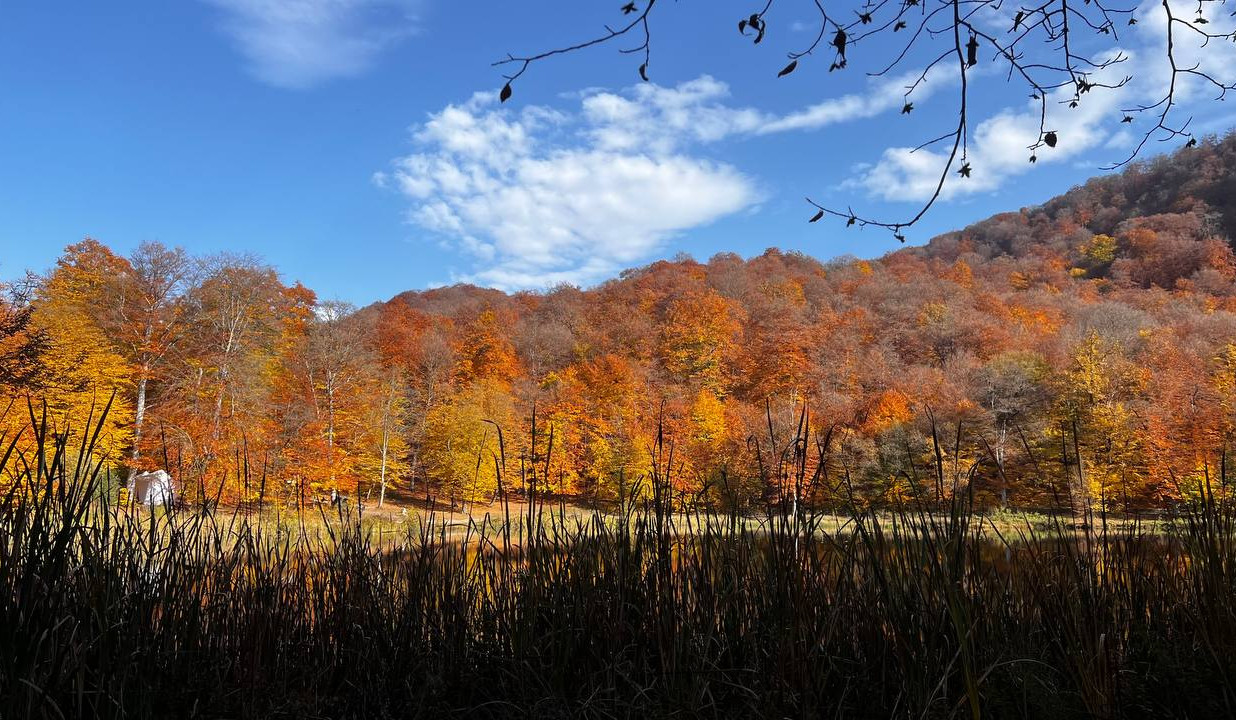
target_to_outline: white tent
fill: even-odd
[[[174,494],[173,482],[169,474],[161,469],[153,472],[134,473],[130,475],[127,485],[130,496],[135,503],[147,505],[158,505],[169,504],[173,502]]]

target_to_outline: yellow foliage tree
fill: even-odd
[[[513,399],[502,383],[492,379],[481,379],[463,388],[431,409],[426,416],[422,458],[427,477],[437,488],[440,495],[467,503],[491,500],[497,489],[503,449],[500,445],[498,429],[502,430],[506,450],[518,447],[517,438],[519,422]]]
[[[562,375],[559,401],[551,408],[560,426],[570,433],[560,452],[571,457],[579,490],[610,498],[629,495],[633,487],[650,473],[650,432],[654,423],[642,402],[648,399],[641,391],[642,385],[633,364],[618,355],[603,355],[574,365]]]
[[[1224,417],[1223,421],[1229,440],[1236,434],[1236,342],[1228,342],[1215,359],[1215,368],[1212,379],[1215,388],[1219,395]]]
[[[689,435],[687,446],[689,467],[679,481],[691,483],[679,489],[700,492],[732,458],[730,430],[731,424],[725,401],[721,399],[711,390],[700,389],[690,409],[688,428]]]
[[[1115,238],[1104,234],[1096,234],[1091,239],[1082,249],[1082,254],[1092,263],[1096,265],[1106,265],[1111,263],[1115,260],[1118,243]]]
[[[665,323],[662,333],[662,358],[667,371],[716,392],[722,392],[725,363],[732,351],[734,342],[741,328],[740,312],[715,291],[688,294],[671,302],[667,309]]]
[[[98,322],[98,312],[107,295],[107,283],[117,274],[125,271],[127,263],[95,240],[87,239],[68,248],[50,275],[44,280],[35,298],[33,323],[46,337],[47,349],[42,358],[44,382],[36,402],[46,402],[55,433],[79,440],[88,423],[96,420],[110,400],[111,406],[95,449],[104,457],[119,463],[131,441],[132,405],[128,398],[131,381],[131,368]]]
[[[1066,444],[1075,442],[1079,455],[1075,460],[1077,477],[1072,480],[1075,504],[1088,506],[1098,501],[1113,505],[1141,492],[1145,483],[1142,446],[1137,430],[1138,418],[1129,406],[1144,382],[1143,372],[1124,356],[1119,342],[1105,339],[1093,330],[1074,350],[1070,367],[1063,375],[1058,394],[1058,412],[1061,421],[1053,432],[1063,435]]]

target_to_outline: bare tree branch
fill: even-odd
[[[947,182],[965,182],[970,176],[968,101],[977,65],[994,61],[1004,64],[1003,82],[1020,84],[1039,105],[1038,135],[1027,147],[1031,164],[1058,144],[1059,132],[1049,128],[1049,95],[1070,109],[1078,107],[1091,92],[1116,90],[1132,82],[1130,74],[1113,82],[1105,72],[1129,59],[1119,48],[1119,27],[1137,24],[1135,0],[1126,5],[1108,4],[1111,0],[1049,0],[1015,9],[1011,28],[996,27],[1006,0],[849,0],[851,5],[830,8],[823,0],[809,0],[819,26],[807,46],[786,53],[790,62],[776,74],[783,77],[824,52],[831,72],[843,70],[865,51],[872,38],[904,33],[906,40],[867,75],[881,77],[917,57],[919,71],[905,88],[902,114],[914,111],[913,97],[936,68],[951,57],[956,59],[959,85],[956,126],[912,149],[912,153],[951,139],[950,151],[942,160],[934,190],[912,215],[900,220],[880,219],[806,200],[815,210],[811,223],[831,215],[846,220],[846,224],[886,228],[903,243],[906,229],[918,223],[941,197]],[[1108,167],[1118,167],[1136,159],[1153,136],[1164,142],[1182,136],[1195,145],[1188,117],[1181,122],[1174,120],[1182,78],[1194,77],[1216,90],[1216,99],[1224,99],[1236,84],[1219,79],[1213,68],[1178,63],[1178,31],[1185,30],[1206,48],[1213,41],[1236,41],[1236,31],[1210,32],[1205,9],[1225,6],[1227,0],[1196,0],[1196,19],[1187,20],[1174,11],[1170,0],[1160,0],[1167,21],[1166,56],[1171,74],[1160,100],[1124,109],[1120,123],[1133,123],[1138,113],[1150,114],[1155,120],[1129,157]],[[621,53],[644,55],[638,73],[646,81],[651,49],[650,18],[657,1],[628,2],[619,8],[626,23],[579,43],[527,56],[508,55],[494,66],[515,66],[500,94],[503,101],[511,96],[511,85],[537,61],[598,46],[632,34],[643,37],[639,46],[619,49]],[[765,18],[781,0],[763,0],[761,8],[739,21],[738,31],[758,45],[769,31]]]

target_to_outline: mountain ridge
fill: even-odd
[[[1078,264],[1091,260],[1079,249],[1090,237],[1074,243],[1076,230],[1082,229],[1092,235],[1123,235],[1140,226],[1161,233],[1176,233],[1196,242],[1216,238],[1232,246],[1236,233],[1236,131],[1221,138],[1206,138],[1199,145],[1128,165],[1121,172],[1097,176],[1041,204],[999,213],[959,229],[941,233],[922,245],[896,249],[880,257],[864,259],[846,255],[823,261],[805,253],[784,253],[774,246],[765,250],[809,259],[823,267],[849,261],[884,262],[903,255],[952,262],[963,256],[986,261],[1005,256],[1016,259],[1049,249]],[[550,294],[553,290],[507,292],[465,282],[424,290],[408,290],[372,305],[401,301],[423,310],[478,300],[492,302],[520,296]],[[1173,257],[1186,266],[1168,269],[1183,273],[1169,278],[1149,276],[1132,267],[1142,246],[1118,243],[1114,260],[1118,276],[1147,279],[1146,286],[1173,281],[1198,268],[1199,258]],[[626,269],[590,288],[574,289],[585,292],[661,269],[668,262],[698,263],[693,257],[681,257]],[[732,253],[720,252],[716,256],[728,258]]]

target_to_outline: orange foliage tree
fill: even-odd
[[[773,250],[747,260],[726,252],[702,263],[686,257],[634,269],[592,289],[564,287],[512,295],[466,285],[409,293],[361,310],[321,302],[305,287],[285,284],[273,269],[249,257],[191,258],[181,251],[147,243],[125,259],[92,239],[70,246],[50,273],[0,302],[0,432],[8,440],[25,421],[25,400],[47,405],[56,433],[78,433],[90,412],[115,397],[101,449],[111,461],[134,467],[168,466],[196,499],[317,498],[333,492],[385,500],[387,487],[468,503],[489,500],[500,487],[616,500],[668,473],[680,498],[710,504],[853,500],[876,503],[943,498],[962,488],[984,505],[1038,505],[1069,499],[1077,511],[1134,510],[1176,502],[1215,478],[1229,477],[1236,426],[1236,201],[1229,182],[1236,164],[1236,135],[1088,184],[1037,207],[1000,215],[878,259],[829,261]],[[816,484],[808,490],[790,482],[797,472]]]

